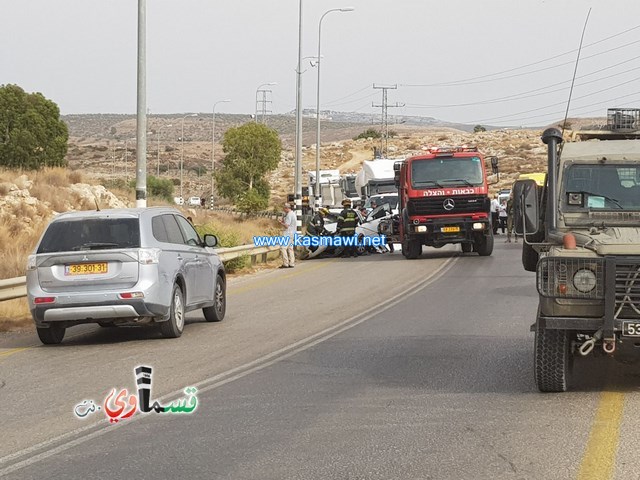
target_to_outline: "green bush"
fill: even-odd
[[[478,124],[478,125],[475,126],[473,130],[474,133],[485,132],[486,130],[487,129],[483,126]]]
[[[173,181],[169,179],[162,179],[148,174],[147,179],[147,195],[164,199],[172,203],[174,188]],[[115,187],[136,189],[136,179],[134,178],[129,181],[128,185],[126,185],[123,179],[110,180],[111,185]]]
[[[376,139],[381,138],[381,133],[377,130],[373,128],[369,128],[355,137],[354,136],[354,140],[372,138]]]
[[[241,245],[239,233],[209,224],[204,225],[199,225],[195,226],[196,230],[202,238],[206,234],[212,234],[217,236],[219,242],[219,246],[225,248],[237,246]],[[243,256],[224,262],[225,270],[230,273],[240,270],[248,265],[249,255],[243,255]]]
[[[251,214],[266,210],[268,203],[268,197],[259,192],[257,189],[253,189],[246,192],[239,197],[236,203],[238,210],[244,213]]]
[[[153,176],[147,176],[147,187],[149,196],[159,197],[171,202],[173,198],[174,191],[174,187],[173,182],[169,179],[164,179]]]

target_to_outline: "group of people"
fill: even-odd
[[[295,257],[293,243],[294,236],[296,232],[297,224],[296,216],[292,209],[291,204],[285,203],[283,208],[284,214],[283,218],[279,220],[280,224],[284,227],[283,236],[288,236],[290,239],[289,245],[281,247],[283,263],[279,268],[294,268],[295,264]],[[337,219],[337,226],[336,235],[344,237],[352,237],[360,220],[349,199],[342,200],[343,209]],[[319,208],[307,227],[307,232],[312,235],[317,236],[328,234],[324,226],[324,221],[329,212],[328,208]],[[357,247],[349,245],[344,247],[342,258],[357,256]]]
[[[504,235],[506,228],[507,236],[505,243],[511,243],[512,234],[513,234],[514,221],[513,192],[507,200],[503,200],[499,202],[497,193],[491,201],[491,206],[492,226],[494,235],[498,233],[499,227]],[[518,235],[514,234],[514,240],[517,244],[518,241]]]

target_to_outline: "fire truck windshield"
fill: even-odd
[[[464,157],[458,158],[451,157],[447,158],[441,158],[418,160],[411,161],[411,182],[412,188],[419,189],[447,186],[455,186],[459,185],[470,186],[482,185],[483,181],[481,161],[479,157]]]

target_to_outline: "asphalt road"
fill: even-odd
[[[521,270],[518,246],[502,244],[499,237],[493,257],[459,254],[456,249],[425,249],[421,259],[407,262],[399,253],[355,259],[307,261],[288,271],[279,270],[234,282],[229,289],[228,318],[220,324],[207,324],[196,314],[179,340],[164,340],[153,330],[86,328],[57,347],[27,346],[35,339],[16,335],[0,339],[0,474],[10,478],[81,478],[368,479],[640,479],[637,461],[640,368],[593,357],[576,361],[571,393],[539,394],[532,376],[533,334],[528,331],[536,311],[535,275]],[[73,415],[74,406],[86,398],[102,403],[112,388],[135,390],[133,367],[143,364],[154,368],[152,397],[165,404],[181,396],[186,386],[197,386],[198,408],[193,414],[139,414],[111,425],[101,411],[80,420]]]

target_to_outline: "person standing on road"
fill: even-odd
[[[341,202],[344,208],[339,214],[337,224],[337,233],[342,237],[353,237],[355,234],[355,230],[359,220],[356,212],[351,207],[351,202],[349,199],[345,199]],[[353,246],[345,246],[341,257],[346,258],[350,256],[357,257],[357,248],[354,244]]]
[[[283,237],[289,237],[289,241],[287,246],[282,246],[280,247],[282,255],[283,261],[282,265],[278,268],[294,268],[295,264],[295,257],[293,245],[297,221],[295,213],[293,212],[289,203],[285,203],[283,208],[284,214],[284,218],[279,220],[279,223],[284,226]]]
[[[490,208],[492,221],[493,235],[497,234],[498,229],[499,225],[499,213],[500,205],[498,199],[498,195],[496,194],[491,201]],[[503,232],[504,234],[504,229]]]
[[[508,200],[506,208],[507,216],[507,238],[506,242],[509,243],[511,242],[511,236],[513,231],[514,223],[514,211],[513,190]],[[514,240],[516,244],[518,241],[518,235],[516,233],[514,236],[515,238]]]
[[[500,229],[501,227],[502,234],[505,234],[505,229],[507,225],[508,214],[507,213],[507,204],[505,200],[503,200],[502,204],[500,204],[498,208],[499,223]]]

